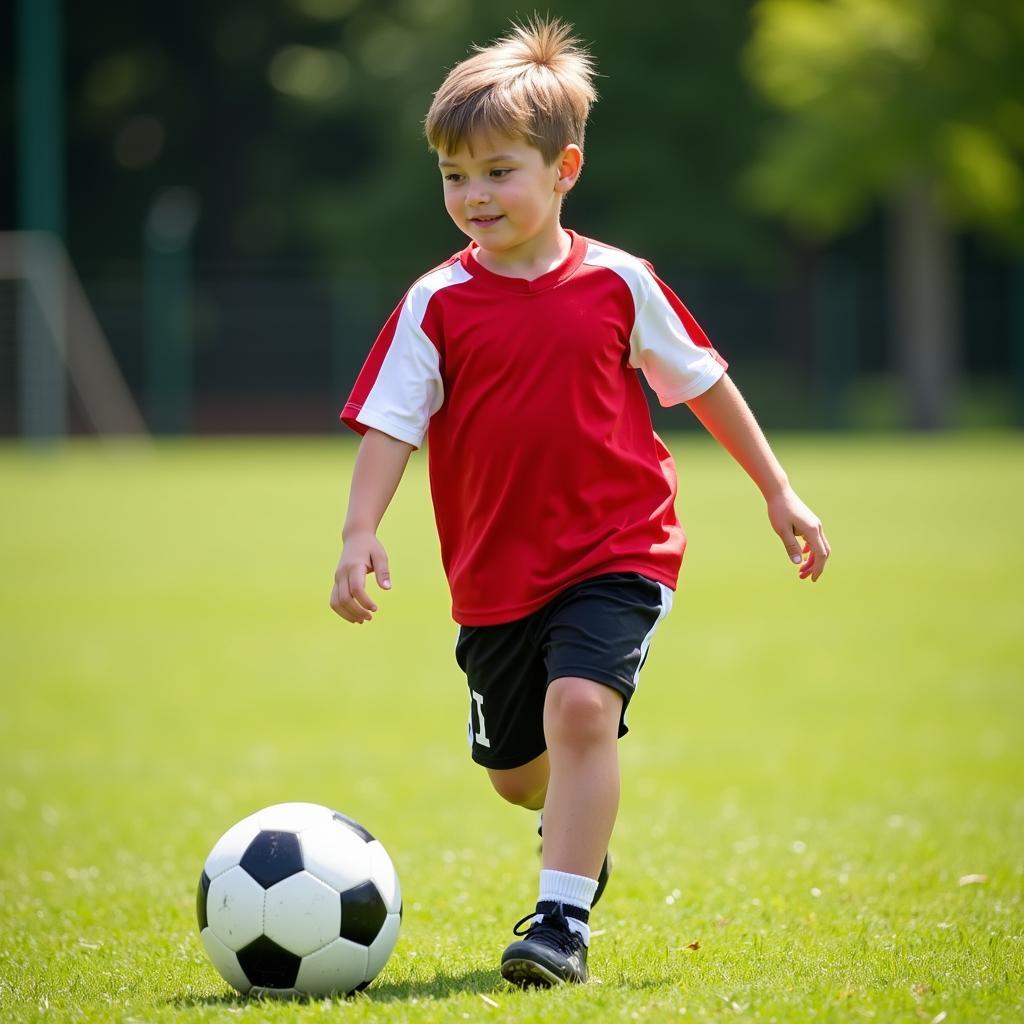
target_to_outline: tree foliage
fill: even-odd
[[[316,254],[338,270],[357,271],[361,263],[400,278],[432,264],[464,242],[444,213],[434,163],[422,134],[422,118],[447,69],[469,53],[472,43],[485,44],[534,11],[493,0],[232,0],[149,7],[114,0],[101,20],[88,5],[67,5],[72,231],[74,250],[86,260],[134,257],[147,209],[163,187],[191,186],[203,204],[196,253],[205,259],[285,259]],[[599,98],[589,128],[585,174],[567,209],[568,223],[658,259],[731,267],[769,262],[777,244],[776,230],[737,202],[736,180],[752,157],[764,106],[742,74],[736,58],[749,30],[748,3],[639,0],[627,6],[564,0],[554,8],[538,8],[570,20],[597,57]]]
[[[779,214],[804,231],[828,237],[853,224],[874,201],[915,182],[925,182],[948,221],[977,227],[1014,245],[1024,247],[1024,4],[999,0],[759,0],[754,9],[755,28],[744,62],[754,81],[781,115],[766,134],[765,145],[748,179],[748,194],[760,208]]]

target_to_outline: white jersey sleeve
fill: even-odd
[[[662,406],[670,406],[696,398],[720,379],[727,369],[727,364],[716,351],[696,321],[673,291],[657,277],[649,263],[620,250],[592,242],[588,249],[587,262],[606,267],[616,272],[627,284],[633,297],[634,321],[629,340],[630,349],[629,366],[642,371]]]
[[[640,298],[630,342],[630,364],[642,371],[662,406],[669,406],[695,399],[720,379],[727,367],[685,306],[668,286],[660,281],[649,266],[641,263]]]
[[[416,282],[385,324],[367,358],[341,416],[342,421],[360,433],[371,427],[416,447],[421,446],[431,418],[444,403],[444,388],[438,339],[432,339],[423,326],[430,300],[438,290],[465,279],[465,271],[456,264],[441,267]]]

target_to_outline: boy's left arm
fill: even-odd
[[[708,431],[725,447],[756,484],[765,498],[770,523],[783,542],[792,561],[800,565],[799,577],[816,581],[824,570],[830,551],[820,520],[797,496],[757,422],[736,386],[726,374],[704,393],[686,403]],[[805,562],[801,554],[809,556]],[[797,538],[803,538],[803,546]]]

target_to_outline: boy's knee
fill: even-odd
[[[548,778],[547,755],[543,755],[531,762],[516,769],[488,769],[488,775],[495,791],[505,800],[516,805],[538,810],[543,807],[546,794]]]
[[[495,778],[495,773],[491,773],[491,779],[492,785],[498,794],[505,800],[513,804],[526,807],[530,807],[536,802],[538,795],[536,786],[528,780],[523,780],[515,776]]]
[[[553,741],[583,746],[617,736],[623,698],[618,692],[602,684],[581,678],[568,677],[553,681],[549,686],[545,703],[545,731],[549,736],[549,743]]]

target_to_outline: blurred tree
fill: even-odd
[[[381,300],[395,300],[407,281],[464,243],[443,209],[436,166],[422,135],[422,122],[434,92],[451,66],[534,11],[499,0],[215,0],[152,8],[111,0],[107,17],[98,20],[86,5],[68,5],[72,248],[87,263],[133,257],[152,198],[170,185],[192,187],[203,205],[195,246],[198,261],[320,259],[360,292],[370,280],[381,280]],[[757,131],[768,107],[745,79],[735,59],[749,31],[749,2],[635,0],[630,6],[563,0],[552,13],[570,21],[597,57],[599,98],[588,134],[586,173],[567,210],[568,223],[674,267],[730,267],[775,272],[782,233],[769,219],[752,215],[737,199],[736,178],[754,156]],[[102,195],[117,196],[116,203],[94,201]]]
[[[1024,3],[1000,0],[760,0],[754,6],[755,30],[744,58],[752,79],[783,114],[769,130],[748,179],[749,195],[759,208],[783,216],[798,232],[824,239],[851,227],[879,198],[888,204],[891,237],[890,288],[912,422],[916,427],[938,427],[948,422],[959,344],[959,281],[952,230],[969,225],[1015,248],[1024,248]]]
[[[587,0],[562,0],[555,13],[570,20],[597,56],[599,98],[588,130],[587,167],[566,214],[571,224],[578,218],[614,243],[674,265],[774,271],[781,243],[780,232],[738,201],[737,179],[756,152],[757,128],[767,114],[767,106],[746,80],[736,58],[750,33],[748,0],[708,3],[704,0],[634,0],[629,4],[595,4]],[[507,17],[495,22],[495,30],[505,31]]]
[[[566,212],[568,223],[655,258],[705,266],[769,267],[778,249],[778,232],[737,203],[736,176],[754,155],[755,129],[766,109],[744,78],[735,59],[749,29],[747,2],[708,4],[700,0],[685,0],[666,6],[658,0],[638,0],[628,7],[564,0],[551,13],[569,20],[597,57],[599,98],[588,133],[586,170]],[[343,179],[323,168],[305,178],[301,193],[293,196],[300,222],[337,266],[361,260],[382,266],[401,264],[402,275],[417,273],[464,242],[444,213],[434,161],[422,136],[422,119],[447,70],[470,53],[473,43],[486,44],[509,30],[512,19],[530,16],[532,7],[517,9],[497,0],[395,0],[357,7],[358,0],[344,0],[353,8],[339,24],[342,49],[354,70],[346,102],[361,110],[370,146],[357,156],[355,172]],[[323,120],[323,145],[329,145],[330,120]]]
[[[195,249],[200,260],[290,259],[317,253],[337,270],[357,274],[360,266],[403,281],[463,243],[443,210],[434,163],[422,135],[422,119],[448,67],[508,30],[512,20],[534,13],[499,0],[228,0],[149,7],[112,0],[102,20],[86,5],[67,5],[71,240],[76,257],[89,263],[130,260],[138,250],[141,227],[154,196],[169,186],[190,186],[202,202]],[[597,56],[600,100],[592,113],[585,178],[570,200],[569,223],[676,266],[773,268],[781,232],[737,202],[736,177],[751,159],[767,106],[745,80],[735,60],[749,30],[749,0],[709,5],[702,0],[637,0],[628,7],[563,0],[552,13],[568,19]]]

